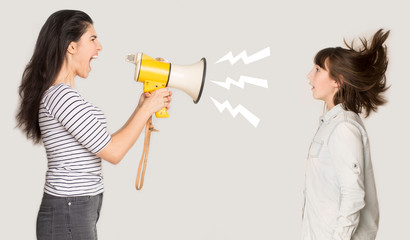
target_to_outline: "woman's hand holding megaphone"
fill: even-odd
[[[159,111],[165,107],[168,111],[169,107],[169,105],[172,99],[171,98],[172,93],[169,91],[168,91],[168,88],[164,88],[162,89],[155,90],[151,93],[149,92],[145,92],[141,95],[138,106],[141,107],[146,98],[150,98],[153,97],[154,92],[156,96],[157,92],[156,94],[157,90],[159,95],[161,93],[167,90],[169,94],[168,96],[167,96],[162,97],[167,99],[162,99],[163,101],[161,102],[161,96],[157,99],[154,97],[153,101],[157,100],[159,100],[154,103],[152,107],[153,107],[157,110],[154,111],[154,113]],[[154,59],[162,62],[169,62],[164,59],[159,57],[158,57]],[[155,107],[156,104],[162,105],[161,106],[159,109],[155,108]],[[148,109],[151,109],[149,106]],[[158,90],[162,90],[163,91],[160,91]],[[152,112],[151,116],[153,114]]]
[[[138,105],[123,127],[113,134],[111,135],[112,139],[103,150],[96,155],[114,164],[119,163],[133,145],[148,122],[151,122],[152,115],[158,111],[164,108],[168,109],[171,101],[172,101],[171,97],[172,93],[165,87],[152,91],[151,93],[147,92],[142,93],[139,100]],[[149,130],[153,129],[149,123]]]
[[[155,90],[152,93],[146,92],[141,95],[139,103],[139,106],[146,111],[147,111],[152,114],[159,111],[165,107],[168,110],[170,106],[170,102],[172,101],[171,95],[172,97],[172,92],[167,90],[169,89],[167,88],[163,88]]]

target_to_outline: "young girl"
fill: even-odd
[[[378,228],[379,212],[375,183],[370,155],[369,140],[363,124],[358,114],[363,113],[366,118],[371,112],[376,111],[378,106],[387,102],[381,94],[387,90],[385,73],[387,68],[388,62],[384,43],[390,33],[381,29],[374,34],[370,44],[366,39],[361,39],[362,47],[354,48],[353,43],[345,48],[337,47],[324,49],[318,52],[314,60],[315,65],[308,76],[314,98],[324,101],[327,110],[320,119],[319,127],[310,146],[307,162],[305,185],[305,204],[303,213],[302,234],[302,240],[375,240]]]
[[[74,80],[76,76],[86,78],[91,70],[90,62],[97,57],[102,48],[98,40],[91,18],[84,12],[72,10],[64,10],[53,13],[47,20],[40,31],[32,58],[25,69],[19,91],[21,99],[19,110],[17,116],[18,125],[26,133],[27,137],[36,143],[43,142],[47,154],[48,164],[44,193],[37,220],[37,239],[97,239],[96,227],[102,202],[102,194],[104,190],[101,166],[101,158],[115,164],[121,160],[137,139],[150,116],[164,107],[168,107],[171,100],[171,93],[165,88],[155,91],[151,94],[141,95],[138,106],[125,125],[115,133],[111,135],[106,131],[106,121],[103,113],[84,99],[74,87]]]

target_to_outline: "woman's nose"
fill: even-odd
[[[102,50],[102,46],[100,42],[97,40],[97,50],[100,51]]]

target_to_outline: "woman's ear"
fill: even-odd
[[[77,43],[75,42],[71,42],[68,47],[67,51],[68,53],[73,55],[74,54],[76,53],[77,49]]]

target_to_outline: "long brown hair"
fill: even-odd
[[[359,114],[364,111],[366,118],[372,112],[377,111],[378,106],[385,104],[387,101],[382,94],[390,87],[386,87],[386,78],[385,74],[388,67],[387,48],[384,44],[388,36],[390,31],[384,32],[382,28],[373,35],[370,43],[364,38],[360,38],[362,46],[358,48],[354,48],[353,40],[350,45],[345,41],[344,42],[347,48],[338,47],[326,48],[318,52],[315,57],[314,62],[322,68],[326,69],[329,73],[330,77],[337,82],[340,86],[333,99],[335,105],[340,103],[346,109]]]
[[[77,42],[85,32],[88,26],[93,23],[92,19],[84,12],[76,10],[61,10],[52,14],[47,20],[40,31],[35,47],[33,55],[30,61],[27,65],[23,73],[21,84],[19,87],[20,105],[16,116],[17,122],[17,127],[21,128],[26,135],[28,139],[32,139],[35,144],[41,141],[41,135],[38,118],[40,102],[43,94],[53,83],[63,64],[67,49],[71,42]]]

